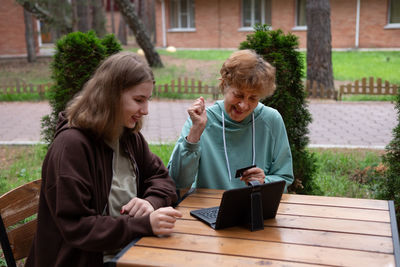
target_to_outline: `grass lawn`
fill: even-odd
[[[387,51],[373,52],[366,51],[358,52],[353,51],[349,52],[338,52],[334,51],[332,54],[332,61],[334,77],[335,80],[344,81],[351,81],[360,80],[364,77],[368,77],[381,78],[395,84],[400,85],[400,77],[399,73],[400,63],[400,51],[395,51],[391,52]]]
[[[315,178],[317,182],[320,186],[324,196],[341,196],[363,198],[374,198],[376,193],[374,177],[378,177],[379,171],[382,167],[381,162],[381,155],[385,152],[378,150],[352,149],[309,149],[316,154],[318,170]],[[46,146],[42,145],[35,145],[31,146],[0,146],[0,195],[24,183],[41,178],[41,167],[46,151]],[[166,166],[175,144],[164,144],[162,145],[150,145],[151,150],[161,158]]]

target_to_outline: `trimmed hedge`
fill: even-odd
[[[306,150],[309,140],[307,135],[309,131],[307,127],[311,121],[311,117],[305,100],[306,96],[303,83],[301,79],[303,73],[302,64],[302,55],[296,50],[298,47],[298,38],[294,35],[290,33],[286,35],[279,29],[273,31],[266,25],[255,25],[255,33],[247,35],[246,41],[240,43],[240,49],[252,49],[255,51],[276,68],[276,90],[273,95],[261,101],[262,103],[278,110],[282,116],[285,123],[293,158],[293,165],[295,180],[293,184],[288,188],[291,192],[315,194],[320,193],[319,187],[314,183],[312,177],[316,170],[316,160],[313,154]]]
[[[58,119],[59,112],[63,111],[68,103],[76,93],[80,91],[92,75],[101,61],[111,55],[122,50],[121,45],[112,34],[106,35],[103,39],[99,39],[93,30],[87,33],[75,32],[66,35],[56,42],[56,52],[51,65],[53,85],[50,89],[49,96],[49,102],[52,109],[52,114],[42,117],[42,136],[45,142],[50,144],[53,140]]]

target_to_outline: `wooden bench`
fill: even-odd
[[[28,256],[36,230],[37,219],[33,216],[37,214],[41,183],[40,179],[25,184],[10,191],[4,194],[0,198],[0,237],[1,245],[8,267],[16,266],[16,261],[24,258]]]

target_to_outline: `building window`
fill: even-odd
[[[389,24],[399,24],[400,22],[400,0],[390,0],[389,12]]]
[[[175,30],[179,31],[182,30],[184,31],[189,30],[193,30],[195,29],[194,6],[194,0],[171,0],[170,3],[170,30]]]
[[[266,24],[271,25],[271,0],[242,0],[242,28],[246,29],[251,28],[256,24]]]
[[[296,27],[304,27],[307,25],[306,22],[306,0],[297,0],[296,3]]]

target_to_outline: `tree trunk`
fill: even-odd
[[[89,17],[89,6],[88,1],[90,0],[77,0],[77,4],[78,24],[78,30],[85,33],[89,31],[90,20]]]
[[[28,62],[34,62],[36,61],[36,57],[35,44],[34,37],[33,22],[32,24],[33,19],[32,14],[28,12],[28,11],[24,9],[25,32],[26,45],[27,51],[27,56]]]
[[[104,12],[102,1],[96,0],[91,0],[92,14],[92,19],[93,17],[92,23],[92,27],[96,32],[98,36],[102,38],[106,33],[105,22],[106,24],[105,14],[105,10]]]
[[[52,23],[52,28],[54,28],[55,33],[54,38],[58,39],[62,36],[68,33],[69,32],[64,32],[63,28],[63,24],[67,21],[68,21],[71,28],[72,28],[72,19],[71,15],[67,10],[67,8],[71,6],[69,0],[59,0],[55,1],[56,0],[49,1],[51,0],[47,1],[47,9],[50,14],[55,18],[55,21],[53,25]]]
[[[322,85],[327,90],[334,90],[332,63],[331,54],[331,37],[330,14],[330,5],[329,0],[307,0],[306,4],[307,30],[307,79],[311,85],[315,82]]]
[[[114,1],[112,0],[110,0],[110,5],[111,21],[111,29],[113,34],[115,34],[115,26],[114,11]]]
[[[127,37],[126,24],[123,16],[120,14],[119,26],[118,33],[118,38],[120,41],[122,45],[127,45]]]
[[[135,15],[134,7],[129,0],[115,0],[119,7],[121,13],[124,17],[130,28],[133,32],[136,38],[136,40],[139,45],[143,50],[145,54],[147,61],[151,67],[163,67],[163,64],[159,55],[155,49],[147,33],[144,28],[143,24],[139,18]]]
[[[155,11],[154,0],[149,0],[143,1],[143,0],[139,2],[140,4],[140,11],[138,14],[139,17],[142,21],[144,25],[146,32],[147,32],[152,43],[155,43],[155,15]]]
[[[68,33],[72,31],[72,25],[71,20],[67,17],[66,16],[58,17],[52,13],[42,7],[37,3],[32,3],[28,1],[30,0],[17,0],[18,3],[26,10],[33,14],[37,19],[46,23],[49,25],[56,25],[56,26],[60,32],[64,34]]]
[[[72,20],[71,18],[72,25],[72,29],[74,32],[78,30],[78,17],[77,4],[77,0],[71,0],[71,6]]]
[[[146,1],[147,7],[147,15],[149,18],[149,31],[152,43],[156,43],[156,37],[155,18],[155,1],[153,0],[149,0],[151,1]]]

